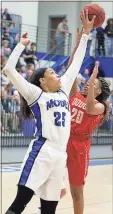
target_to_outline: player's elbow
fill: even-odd
[[[8,73],[12,71],[11,65],[10,67],[8,63],[6,63],[6,64],[2,71],[4,73],[7,75]]]
[[[6,74],[6,76],[9,71],[9,69],[7,68],[3,68],[2,73]]]

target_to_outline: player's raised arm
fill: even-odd
[[[83,30],[83,26],[80,31],[78,27],[77,30],[77,35],[76,40],[76,44],[73,50],[68,63],[68,69],[71,64],[73,60],[74,55],[79,45],[81,37],[82,37]],[[78,82],[77,78],[76,78],[71,89],[69,97],[70,96],[71,97],[72,96],[79,91]]]
[[[87,43],[89,38],[89,34],[90,32],[93,28],[95,17],[94,15],[91,21],[89,21],[88,16],[88,10],[85,11],[82,11],[82,15],[81,17],[84,28],[84,32],[82,36],[78,47],[73,57],[73,60],[71,64],[64,75],[61,77],[62,85],[64,90],[67,94],[68,96],[70,92],[73,84],[80,70],[85,54],[87,46]]]
[[[94,88],[95,86],[95,82],[98,72],[99,62],[96,62],[95,65],[93,72],[91,76],[88,84],[89,84],[87,99],[86,104],[86,111],[88,114],[97,115],[102,114],[104,113],[104,109],[105,109],[103,104],[101,103],[95,103],[95,92]]]
[[[19,74],[15,68],[16,65],[19,59],[19,58],[25,47],[26,46],[30,43],[30,41],[27,37],[26,39],[26,35],[24,35],[24,39],[23,37],[20,42],[17,45],[11,54],[4,68],[3,67],[3,72],[5,72],[5,73],[10,80],[20,93],[26,100],[29,103],[27,104],[31,104],[36,99],[37,99],[41,92],[41,89],[38,87],[30,83],[26,80]]]

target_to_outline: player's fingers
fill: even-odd
[[[99,66],[99,61],[96,61],[95,64],[96,68],[100,67]]]
[[[84,9],[83,11],[82,9],[81,16],[82,23],[85,23],[86,20],[85,17]]]
[[[96,60],[94,69],[93,73],[94,77],[96,77],[98,73],[99,69],[98,70],[99,66],[99,62],[97,61]]]
[[[92,18],[91,22],[94,23],[94,22],[96,18],[95,14]]]
[[[85,17],[87,21],[89,21],[88,14],[88,9],[86,9],[85,12]]]

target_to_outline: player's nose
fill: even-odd
[[[59,74],[58,76],[57,74],[57,78],[60,78]]]

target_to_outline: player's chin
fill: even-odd
[[[82,93],[84,96],[87,96],[88,92],[87,90],[83,90]]]
[[[61,82],[58,82],[58,88],[60,89],[62,86]]]

